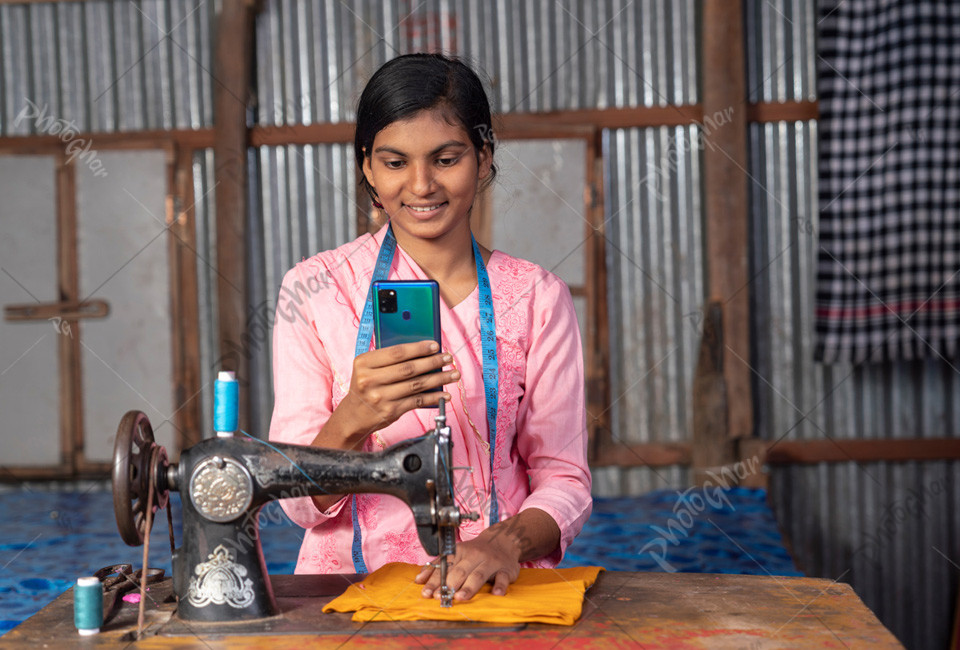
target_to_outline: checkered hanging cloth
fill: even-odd
[[[820,111],[819,176],[820,234],[816,305],[816,359],[826,362],[907,359],[956,356],[960,334],[960,0],[819,0],[818,90]]]

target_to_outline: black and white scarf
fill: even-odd
[[[816,303],[816,359],[826,362],[955,357],[960,339],[960,0],[819,0],[818,45],[820,243]]]

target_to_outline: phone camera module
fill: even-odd
[[[398,311],[397,300],[397,295],[395,290],[391,289],[383,289],[378,292],[378,297],[379,311],[382,313],[394,313]]]

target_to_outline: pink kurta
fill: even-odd
[[[499,368],[499,404],[494,465],[501,520],[533,506],[553,516],[561,531],[560,551],[528,566],[554,567],[591,512],[591,479],[587,463],[582,353],[576,318],[569,290],[558,277],[534,264],[494,250],[487,268],[492,287]],[[296,265],[283,279],[274,329],[274,375],[275,405],[269,436],[272,441],[309,445],[349,390],[358,328],[379,248],[387,229],[365,236],[334,250],[322,252]],[[445,386],[452,397],[446,411],[453,442],[453,465],[474,470],[453,472],[460,509],[480,512],[481,520],[461,524],[458,539],[472,539],[489,525],[490,472],[489,445],[482,374],[478,289],[451,309],[441,301],[442,346],[463,376],[458,384]],[[280,501],[289,518],[306,529],[296,573],[341,573],[354,571],[351,555],[353,528],[349,498],[342,499],[325,512],[320,512],[308,496]],[[430,560],[420,545],[410,509],[399,499],[386,495],[357,495],[365,563],[370,572],[393,560],[421,564]],[[433,429],[436,409],[417,409],[369,437],[363,450],[375,451]],[[427,279],[417,264],[398,245],[389,279]]]

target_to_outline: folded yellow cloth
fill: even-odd
[[[346,591],[323,608],[324,613],[355,611],[352,620],[360,622],[374,620],[430,620],[491,622],[512,624],[531,622],[572,626],[580,616],[585,592],[595,581],[602,567],[589,567],[558,569],[541,569],[523,568],[504,596],[493,596],[490,583],[486,585],[471,600],[464,602],[455,601],[452,608],[441,608],[438,599],[424,598],[421,594],[422,586],[413,582],[422,567],[403,563],[390,563],[372,573],[360,583],[352,584]]]

